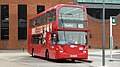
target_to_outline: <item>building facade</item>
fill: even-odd
[[[56,5],[57,4],[65,3],[68,4],[71,2],[73,2],[73,0],[46,0],[48,1],[44,0],[0,0],[0,49],[20,49],[24,47],[25,48],[27,48],[27,19],[34,15],[47,9],[51,7]]]
[[[102,1],[104,0],[0,0],[0,49],[18,49],[27,48],[27,19],[32,16],[49,8],[56,5],[57,4],[74,4],[83,5],[87,7],[88,16],[89,24],[89,28],[93,35],[92,34],[93,38],[91,39],[89,39],[89,45],[93,48],[101,48],[102,46]],[[120,37],[119,32],[120,34],[120,19],[119,21],[120,15],[119,17],[120,9],[120,1],[118,0],[105,0],[106,4],[106,23],[106,40],[106,45],[105,43],[106,48],[109,48],[109,16],[117,16],[117,24],[113,29],[114,43],[114,47],[116,46],[120,47],[120,40],[119,42]]]
[[[89,43],[91,46],[91,47],[96,48],[102,48],[102,20],[103,16],[102,18],[103,10],[102,11],[103,7],[103,0],[76,0],[76,1],[78,5],[82,5],[87,7],[87,11],[89,20],[89,28],[93,34],[93,38],[92,39],[88,39],[90,40]],[[120,34],[120,28],[119,30],[120,26],[120,0],[104,0],[105,2],[105,20],[106,18],[105,25],[105,44],[106,48],[109,48],[110,47],[109,44],[110,28],[109,26],[110,26],[109,22],[110,24],[109,18],[110,20],[110,16],[116,16],[117,21],[116,19],[117,25],[115,26],[113,26],[113,42],[114,48],[120,48],[120,43],[119,39],[120,37],[119,32]]]

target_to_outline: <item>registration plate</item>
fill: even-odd
[[[70,57],[77,57],[77,55],[70,55]]]

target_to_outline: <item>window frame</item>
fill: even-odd
[[[9,40],[9,4],[2,4],[4,5],[0,5],[1,9],[0,7],[1,11],[1,20],[0,18],[1,22],[1,40]],[[8,14],[6,16],[6,18],[4,14]],[[4,22],[4,23],[3,24],[3,22]]]

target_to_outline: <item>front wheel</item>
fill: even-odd
[[[34,49],[32,49],[32,57],[36,56],[34,54]]]
[[[45,58],[47,60],[49,60],[49,53],[50,52],[46,51]]]
[[[75,62],[75,59],[71,59],[72,62]]]

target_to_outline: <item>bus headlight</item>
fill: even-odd
[[[61,50],[58,52],[62,53],[65,52]]]
[[[86,53],[86,51],[83,51],[83,53]]]
[[[83,47],[79,47],[79,50],[83,50]]]

